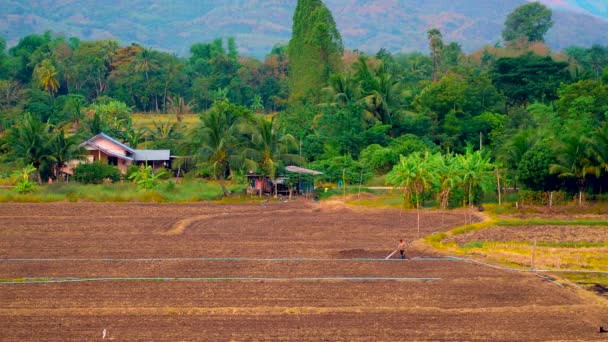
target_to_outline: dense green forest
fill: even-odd
[[[411,186],[410,195],[424,191],[424,176],[416,178],[423,183],[403,183],[409,164],[426,165],[421,173],[450,168],[450,160],[457,161],[459,156],[476,156],[486,170],[502,178],[503,184],[535,191],[562,190],[573,194],[583,192],[598,194],[605,191],[608,178],[608,47],[596,45],[590,48],[573,47],[553,52],[544,43],[544,35],[553,24],[551,11],[538,3],[523,4],[507,18],[503,33],[504,43],[488,46],[466,55],[458,42],[445,43],[439,29],[430,29],[427,36],[430,53],[392,54],[383,49],[372,55],[345,49],[330,10],[319,0],[299,0],[294,16],[292,40],[287,46],[276,45],[263,60],[239,55],[233,38],[193,44],[187,58],[137,45],[121,46],[114,40],[84,41],[47,32],[24,37],[7,51],[5,41],[0,38],[0,145],[2,173],[30,164],[46,177],[53,176],[58,167],[79,154],[77,143],[102,131],[132,146],[172,149],[172,155],[184,156],[182,168],[201,177],[238,180],[249,171],[259,171],[274,178],[286,164],[295,163],[323,171],[328,180],[358,183],[389,172],[388,183]],[[135,124],[132,113],[143,113],[152,117],[159,113],[172,113],[176,120],[154,122],[153,128]],[[186,124],[183,117],[196,112],[200,119],[194,124]],[[470,179],[469,190],[481,189],[483,184]]]

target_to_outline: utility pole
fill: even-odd
[[[345,169],[343,169],[343,176],[342,181],[343,191],[344,201],[346,197],[346,191],[345,174]]]

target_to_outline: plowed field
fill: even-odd
[[[384,260],[402,238],[409,242],[417,238],[416,212],[404,213],[396,210],[356,209],[337,205],[295,201],[262,205],[57,203],[51,204],[0,204],[0,341],[40,340],[101,340],[105,331],[105,340],[506,340],[602,340],[605,336],[597,332],[600,325],[608,323],[608,309],[570,288],[561,288],[531,274],[515,273],[444,257],[410,247],[407,260]],[[421,237],[463,224],[463,214],[424,211],[421,218]]]

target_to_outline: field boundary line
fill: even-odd
[[[318,307],[302,306],[278,306],[232,307],[228,306],[220,307],[137,307],[133,308],[113,307],[56,308],[0,308],[0,316],[15,315],[32,315],[41,314],[51,316],[79,315],[88,316],[123,314],[163,315],[167,314],[210,315],[242,315],[261,314],[272,315],[295,314],[356,313],[367,312],[371,313],[424,312],[435,313],[439,312],[450,313],[477,313],[530,312],[563,312],[565,308],[561,305],[549,305],[545,306],[535,305],[527,305],[518,307],[457,308],[389,306],[333,306]],[[574,311],[588,309],[587,305],[574,304],[567,307]]]
[[[351,281],[355,282],[372,281],[437,281],[442,279],[440,278],[406,277],[291,277],[233,277],[109,277],[87,278],[67,278],[63,279],[59,278],[55,279],[51,278],[47,279],[41,279],[41,276],[36,278],[18,278],[23,281],[0,281],[0,285],[38,284],[59,283],[91,282],[110,281],[193,281],[202,282],[225,281],[318,281]]]
[[[305,261],[322,262],[331,262],[335,261],[339,262],[356,261],[383,262],[425,261],[460,261],[460,258],[452,257],[416,257],[407,259],[363,258],[338,258],[334,259],[328,258],[257,258],[235,257],[210,257],[208,258],[0,258],[0,262],[139,262],[162,261],[199,261],[203,262],[208,261],[235,261],[246,262],[250,261],[261,262]]]

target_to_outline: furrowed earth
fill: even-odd
[[[561,288],[532,274],[507,271],[442,256],[416,244],[408,246],[408,260],[383,259],[394,251],[400,237],[409,242],[417,239],[416,212],[387,209],[363,209],[330,202],[318,204],[301,200],[250,205],[108,203],[0,204],[0,341],[42,340],[84,340],[101,339],[116,340],[504,340],[603,340],[606,334],[598,334],[599,325],[608,325],[608,308],[591,295],[570,287]],[[464,224],[463,212],[422,211],[420,238]]]

